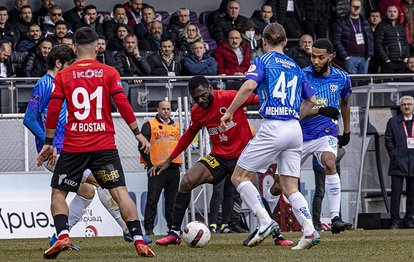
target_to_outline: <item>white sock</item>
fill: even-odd
[[[261,200],[261,197],[258,191],[251,181],[244,181],[237,186],[237,190],[239,193],[243,201],[256,216],[259,220],[259,222],[260,226],[264,226],[269,225],[272,221],[265,208]]]
[[[331,219],[332,219],[336,216],[339,216],[340,207],[341,199],[341,183],[339,175],[337,173],[333,175],[326,175],[325,182],[325,190],[329,202]]]
[[[275,196],[270,192],[270,188],[264,192],[264,197],[268,204],[271,212],[273,213],[275,208],[277,205],[279,201],[280,197],[280,195]]]
[[[75,195],[75,196],[69,205],[69,216],[68,218],[69,230],[74,226],[80,221],[88,206],[89,206],[93,199],[87,199],[81,196],[77,195]]]
[[[296,192],[289,196],[289,200],[296,218],[301,226],[305,235],[311,235],[315,230],[313,226],[312,219],[307,202],[303,195],[299,192]]]
[[[143,242],[143,238],[142,235],[135,235],[133,238],[133,240],[134,242],[142,240]]]
[[[121,216],[121,215],[118,204],[116,202],[112,197],[109,191],[109,190],[101,188],[97,188],[98,195],[100,200],[103,205],[107,210],[120,226],[122,229],[124,233],[128,233],[129,231],[126,225]]]

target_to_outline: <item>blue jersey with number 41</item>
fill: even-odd
[[[289,57],[281,53],[275,52],[269,52],[256,58],[250,67],[245,77],[245,80],[251,79],[257,83],[260,107],[259,112],[264,118],[270,119],[287,120],[295,118],[299,120],[300,102],[315,95],[300,67]]]

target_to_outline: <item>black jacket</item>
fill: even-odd
[[[175,53],[173,63],[172,61],[168,67],[162,56],[160,52],[154,52],[147,57],[147,61],[148,63],[151,67],[151,75],[160,76],[167,76],[169,70],[170,72],[174,71],[177,76],[182,74],[182,68],[181,64],[182,60],[182,55],[178,52]],[[166,68],[166,66],[168,68],[168,72]]]
[[[63,13],[63,17],[65,21],[69,24],[72,29],[74,25],[81,22],[81,17],[79,15],[77,9],[76,11],[76,7],[73,8]]]
[[[285,54],[290,57],[298,64],[300,68],[304,68],[311,65],[311,60],[310,55],[306,53],[307,52],[298,45],[295,46],[285,51]]]
[[[114,66],[115,68],[115,64],[114,53],[110,51],[106,50],[101,54],[98,53],[96,57],[96,60],[102,63],[110,66]]]
[[[400,176],[405,176],[414,177],[414,149],[408,149],[406,137],[402,122],[405,120],[402,114],[390,118],[386,126],[385,136],[385,146],[388,152],[390,159],[390,164],[388,174],[391,176],[395,175]]]
[[[127,54],[124,49],[123,51],[118,52],[114,55],[115,63],[115,67],[118,71],[121,76],[140,76],[149,75],[151,69],[148,64],[147,65],[142,55],[140,60],[136,59],[133,55]]]
[[[28,53],[22,66],[21,71],[19,76],[28,77],[41,77],[47,73],[46,60],[42,56],[37,49],[36,47],[36,51],[32,51]]]
[[[212,30],[209,32],[212,34],[212,38],[218,43],[226,39],[226,38],[228,34],[231,30],[236,29],[240,31],[241,32],[247,19],[247,18],[241,15],[239,15],[235,21],[232,21],[230,17],[226,14],[225,16],[220,19],[216,23],[212,25]]]
[[[375,31],[374,37],[375,41],[375,50],[376,56],[378,56],[381,62],[385,62],[390,59],[393,62],[401,62],[409,56],[409,49],[404,27],[403,25],[396,23],[394,26],[389,20],[383,20],[377,27]]]
[[[351,36],[351,30],[353,30],[352,25],[348,15],[347,19],[343,20],[340,22],[336,23],[335,28],[333,35],[333,43],[335,47],[338,57],[343,60],[348,56],[348,46]],[[363,29],[362,33],[363,33],[366,47],[366,51],[365,58],[373,57],[374,53],[374,38],[369,24],[367,20],[361,16],[360,17],[361,21],[361,25]]]

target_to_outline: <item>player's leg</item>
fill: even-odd
[[[156,241],[157,245],[165,246],[173,244],[178,246],[181,242],[180,236],[181,234],[181,227],[185,212],[187,208],[190,203],[191,197],[191,191],[198,186],[205,183],[214,183],[214,178],[209,169],[203,164],[200,162],[207,158],[212,158],[209,154],[201,160],[194,164],[181,179],[178,191],[175,199],[173,211],[172,226],[167,236]]]
[[[269,206],[270,212],[273,213],[279,201],[280,197],[280,196],[282,193],[282,189],[280,183],[280,178],[279,174],[275,174],[274,177],[274,182],[272,186],[267,190],[266,189],[264,193],[263,191],[263,196],[266,200]]]
[[[88,206],[89,206],[93,199],[95,194],[95,190],[93,186],[89,184],[82,183],[79,187],[78,191],[77,191],[75,196],[72,200],[69,205],[69,230],[77,224],[82,218]]]
[[[63,251],[68,250],[70,247],[68,215],[69,215],[69,208],[66,202],[66,197],[69,192],[77,192],[81,182],[83,170],[85,170],[86,162],[88,158],[88,154],[74,154],[62,152],[55,168],[51,183],[52,190],[51,201],[51,210],[56,230],[57,240],[49,249],[44,252],[44,258],[51,259],[56,258],[62,250]]]
[[[223,198],[224,186],[225,180],[222,180],[220,183],[213,185],[213,189],[211,198],[210,203],[210,211],[209,224],[210,222],[209,228],[212,233],[216,233],[220,231],[217,227],[219,223],[218,219],[220,207],[222,202],[223,202]]]
[[[120,210],[121,215],[127,226],[130,234],[134,241],[134,246],[139,256],[150,257],[154,256],[154,252],[149,248],[147,243],[144,242],[140,221],[138,219],[137,207],[136,206],[129,195],[125,182],[125,179],[120,159],[117,150],[103,150],[92,153],[92,156],[89,165],[97,182],[104,188],[108,189],[112,197],[118,205]]]
[[[348,230],[352,227],[352,223],[343,222],[340,216],[341,192],[341,181],[338,173],[336,167],[337,141],[335,137],[330,136],[326,136],[318,139],[318,150],[316,150],[316,156],[318,160],[325,169],[325,190],[329,202],[330,210],[330,215],[332,223],[332,233],[337,234],[343,231]]]

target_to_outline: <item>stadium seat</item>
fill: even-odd
[[[170,14],[166,11],[156,11],[156,14],[160,16],[161,16],[161,22],[164,24],[162,25],[167,25],[169,24]]]
[[[208,28],[209,26],[209,15],[214,11],[203,11],[205,12],[201,12],[199,16],[199,20],[200,24],[202,24]]]
[[[191,22],[192,22],[198,25],[199,24],[199,20],[198,15],[195,11],[190,11],[190,18],[189,18]]]
[[[210,34],[207,27],[205,25],[201,24],[199,24],[200,34],[201,34],[204,41],[205,42],[209,45],[209,50],[210,52],[216,49],[217,48],[217,44],[215,40],[211,38]]]
[[[13,51],[10,57],[14,74],[18,74],[20,72],[22,64],[23,64],[26,56],[28,52],[19,52]]]

